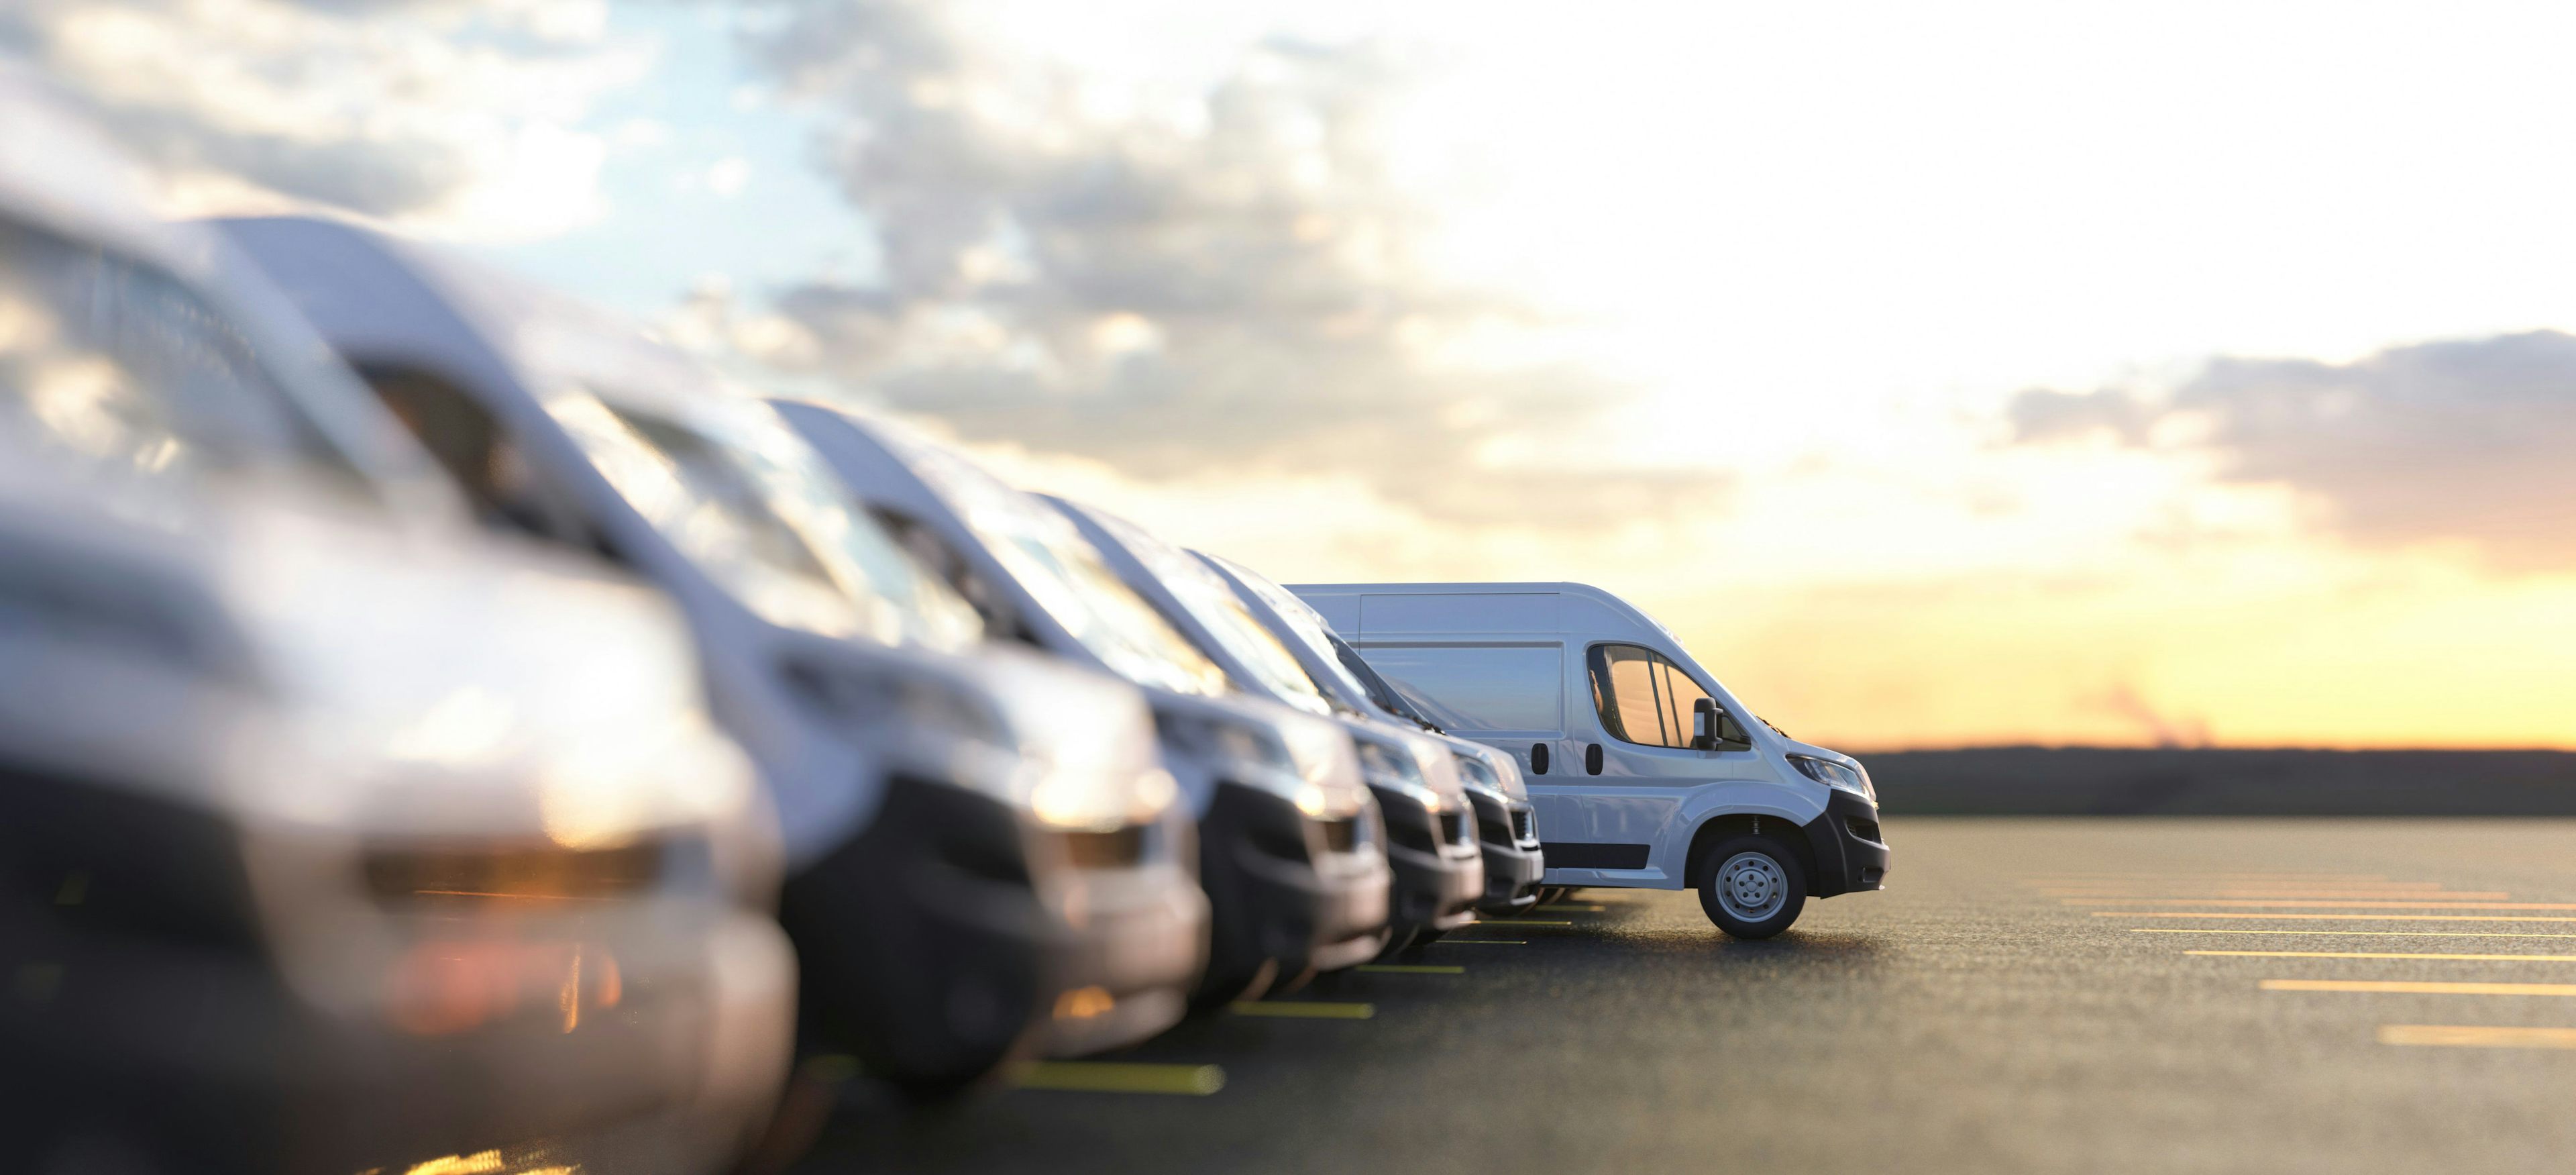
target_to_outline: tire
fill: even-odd
[[[1788,929],[1802,911],[1808,885],[1799,857],[1782,842],[1760,835],[1741,835],[1726,839],[1707,852],[1699,876],[1698,890],[1704,911],[1714,924],[1731,937],[1750,940],[1768,939]]]

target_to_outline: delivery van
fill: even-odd
[[[1192,875],[1194,830],[1156,756],[1150,717],[1135,690],[1110,677],[985,642],[974,610],[900,549],[768,405],[624,321],[458,260],[354,226],[300,218],[225,222],[224,226],[451,473],[491,526],[589,554],[646,578],[672,597],[693,628],[714,713],[755,762],[780,815],[786,871],[779,916],[798,950],[805,1036],[912,1090],[935,1093],[968,1085],[1032,1050],[1065,1057],[1135,1042],[1177,1022],[1205,956],[1207,905]]]
[[[1194,555],[1223,578],[1236,593],[1242,605],[1293,654],[1319,689],[1341,710],[1393,723],[1410,723],[1440,738],[1458,758],[1463,785],[1474,806],[1486,888],[1477,908],[1483,912],[1508,915],[1538,904],[1544,865],[1534,811],[1514,757],[1496,748],[1448,735],[1402,699],[1302,601],[1270,579],[1239,564],[1200,552]]]
[[[1155,712],[1164,758],[1200,825],[1200,877],[1213,906],[1212,953],[1197,1001],[1210,1007],[1294,985],[1309,973],[1344,969],[1375,956],[1387,943],[1389,874],[1380,809],[1365,786],[1351,743],[1329,720],[1252,696],[1105,565],[1101,554],[1053,507],[1000,481],[967,458],[897,424],[815,403],[779,401],[774,404],[917,556],[942,571],[983,613],[990,629],[1067,660],[1118,674],[1145,692]]]
[[[0,70],[0,694],[0,972],[15,977],[0,1022],[0,1150],[14,1171],[287,1172],[423,1169],[470,1153],[672,1175],[730,1169],[769,1119],[794,1042],[794,958],[768,910],[777,886],[777,832],[743,753],[709,720],[684,625],[662,596],[588,562],[482,535],[416,445],[247,266],[208,233],[154,222],[138,199],[121,198],[121,161],[79,121]]]
[[[1575,583],[1291,584],[1369,663],[1445,730],[1507,751],[1519,758],[1543,833],[1547,885],[1696,889],[1711,920],[1734,937],[1769,938],[1794,923],[1806,900],[1881,888],[1891,863],[1872,782],[1857,759],[1795,740],[1760,719],[1693,658],[1667,628],[1608,591]]]
[[[1389,835],[1387,850],[1396,875],[1391,953],[1423,944],[1472,921],[1484,888],[1482,855],[1477,843],[1473,805],[1464,787],[1458,758],[1440,739],[1414,727],[1338,708],[1273,634],[1251,617],[1226,582],[1194,557],[1107,511],[1048,497],[1108,559],[1112,568],[1246,686],[1277,702],[1341,722],[1365,764],[1370,764]]]

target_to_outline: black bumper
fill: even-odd
[[[1365,811],[1337,822],[1310,819],[1286,798],[1264,788],[1222,783],[1200,823],[1202,878],[1212,909],[1211,951],[1207,974],[1197,991],[1202,1004],[1235,998],[1267,968],[1283,982],[1313,970],[1339,969],[1372,957],[1382,943],[1388,914],[1390,875],[1378,846],[1384,835]]]
[[[908,1087],[964,1085],[1033,1050],[1055,994],[1048,991],[1047,924],[1017,815],[995,800],[945,784],[897,777],[869,827],[813,865],[786,879],[778,918],[798,949],[801,1036],[858,1058],[866,1068]]]
[[[1837,789],[1830,792],[1827,810],[1802,828],[1817,863],[1810,880],[1810,896],[1829,897],[1846,893],[1881,889],[1891,863],[1891,850],[1885,842],[1877,807],[1862,797]]]
[[[1476,908],[1487,913],[1513,913],[1535,906],[1544,869],[1543,854],[1535,835],[1534,818],[1527,802],[1512,803],[1479,793],[1470,792],[1475,811],[1485,884]]]
[[[1450,930],[1473,923],[1476,903],[1484,893],[1482,857],[1475,844],[1470,820],[1462,820],[1453,812],[1445,828],[1409,796],[1390,790],[1377,792],[1387,831],[1386,855],[1394,878],[1389,904],[1390,926],[1399,939],[1417,930]]]

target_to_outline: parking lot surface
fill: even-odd
[[[1797,1171],[2484,1171],[2558,1169],[2576,1147],[2576,821],[1925,819],[1890,823],[1898,863],[1888,891],[1813,902],[1795,930],[1768,943],[1726,941],[1685,892],[1591,890],[1517,921],[1478,925],[1400,962],[1183,1027],[1108,1063],[1041,1067],[1021,1087],[939,1111],[908,1110],[852,1082],[799,1172],[1534,1172],[1688,1170]]]

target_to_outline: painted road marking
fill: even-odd
[[[1237,1015],[1283,1018],[1363,1020],[1374,1017],[1374,1005],[1367,1003],[1308,1001],[1239,1001],[1230,1005],[1230,1010]]]
[[[2307,980],[2268,979],[2260,982],[2260,990],[2321,992],[2576,997],[2576,984],[2468,982]]]
[[[2576,1028],[2550,1027],[2405,1025],[2384,1025],[2378,1030],[2377,1039],[2382,1044],[2412,1046],[2541,1049],[2576,1049]]]
[[[2247,899],[2262,899],[2261,904],[2292,904],[2317,899],[2344,899],[2366,905],[2395,905],[2429,903],[2437,905],[2484,900],[2499,901],[2513,896],[2507,892],[2410,891],[2377,893],[2356,891],[2305,890],[2272,892],[2257,890],[2195,891],[2134,891],[2075,894],[2054,891],[2040,896],[2057,898],[2063,904],[2109,904],[2137,900],[2160,902],[2206,902],[2221,903]]]
[[[1603,912],[1607,907],[1603,905],[1581,905],[1552,904],[1535,908],[1551,912]]]
[[[1456,965],[1374,964],[1363,964],[1352,969],[1358,972],[1384,974],[1456,975],[1465,973],[1465,967]]]
[[[2382,959],[2409,959],[2463,961],[2488,961],[2511,960],[2547,962],[2576,962],[2576,955],[2376,952],[2196,950],[2185,950],[2181,954],[2193,956],[2301,958]]]
[[[1225,1083],[1225,1071],[1217,1065],[1166,1064],[1086,1061],[1042,1061],[1025,1064],[1012,1072],[1011,1081],[1017,1088],[1056,1091],[1207,1096],[1220,1091]]]
[[[2565,939],[2576,938],[2576,933],[2550,932],[2434,931],[2395,931],[2297,930],[2231,928],[2158,928],[2128,928],[2133,933],[2157,934],[2257,935],[2323,937],[2378,937],[2513,938]]]
[[[2093,917],[2185,918],[2276,920],[2438,921],[2576,923],[2576,917],[2556,916],[2375,914],[2185,912],[2093,911]]]
[[[2166,898],[2120,899],[2067,898],[2059,900],[2065,905],[2106,905],[2188,901],[2219,907],[2352,908],[2495,910],[2576,910],[2576,903],[2521,903],[2497,901],[2305,900]]]

